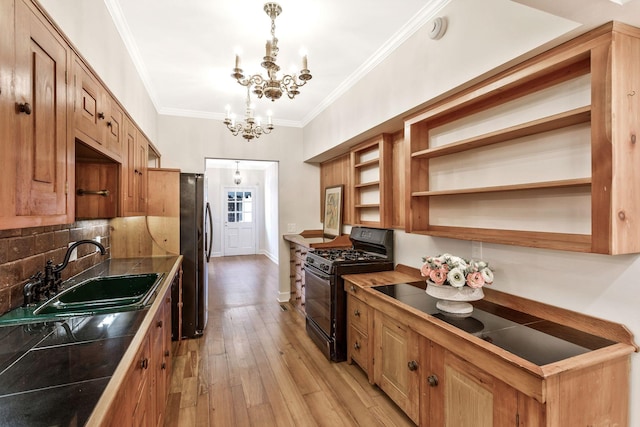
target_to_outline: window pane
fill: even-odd
[[[229,213],[228,216],[228,222],[235,222],[235,214],[233,213]]]
[[[248,223],[252,222],[252,214],[250,213],[244,213],[244,218],[243,222],[247,222]]]
[[[229,212],[233,212],[237,209],[235,209],[235,206],[236,208],[235,203],[228,203],[228,210]]]

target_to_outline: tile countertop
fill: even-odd
[[[0,327],[0,426],[53,426],[84,425],[149,310],[141,310],[63,319],[52,321]],[[68,282],[79,281],[98,276],[147,273],[170,273],[179,257],[175,257],[164,257],[121,259],[111,259],[97,265],[72,278]]]

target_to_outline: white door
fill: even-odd
[[[256,229],[255,225],[256,221],[256,191],[255,187],[226,187],[223,194],[225,210],[224,219],[224,255],[247,255],[256,253],[256,239],[255,235]]]

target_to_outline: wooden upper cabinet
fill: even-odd
[[[146,214],[147,178],[148,141],[144,135],[138,131],[132,121],[125,117],[124,152],[121,177],[121,196],[122,216],[138,216]]]
[[[3,31],[1,52],[3,67],[0,84],[3,84],[1,97],[3,109],[7,114],[2,116],[3,138],[1,164],[4,178],[0,214],[0,229],[71,223],[74,219],[73,198],[68,196],[73,189],[73,140],[67,133],[67,105],[68,99],[66,78],[70,65],[70,49],[55,30],[35,9],[31,2],[19,0],[15,2],[15,15],[11,14],[11,2],[3,2]],[[7,85],[8,79],[6,68],[12,69],[15,74],[13,94]],[[15,52],[8,44],[15,40]],[[15,22],[10,21],[15,16]]]
[[[353,224],[387,228],[392,226],[393,212],[392,207],[393,203],[392,182],[392,138],[390,134],[383,134],[357,146],[351,150],[351,157],[352,213]]]
[[[100,82],[79,57],[75,56],[74,61],[74,76],[75,98],[74,114],[75,118],[75,136],[84,143],[115,160],[121,160],[122,156],[124,132],[123,128],[124,112]]]
[[[444,237],[572,251],[617,254],[640,252],[640,222],[634,219],[640,212],[640,199],[635,197],[640,181],[640,155],[633,147],[640,127],[640,97],[633,95],[640,77],[640,30],[619,23],[610,23],[464,89],[436,103],[405,121],[406,154],[405,181],[407,186],[405,203],[406,231]]]

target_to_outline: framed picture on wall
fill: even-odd
[[[343,185],[325,187],[324,210],[324,214],[323,231],[324,237],[328,237],[335,238],[341,234],[342,224],[343,191]]]

